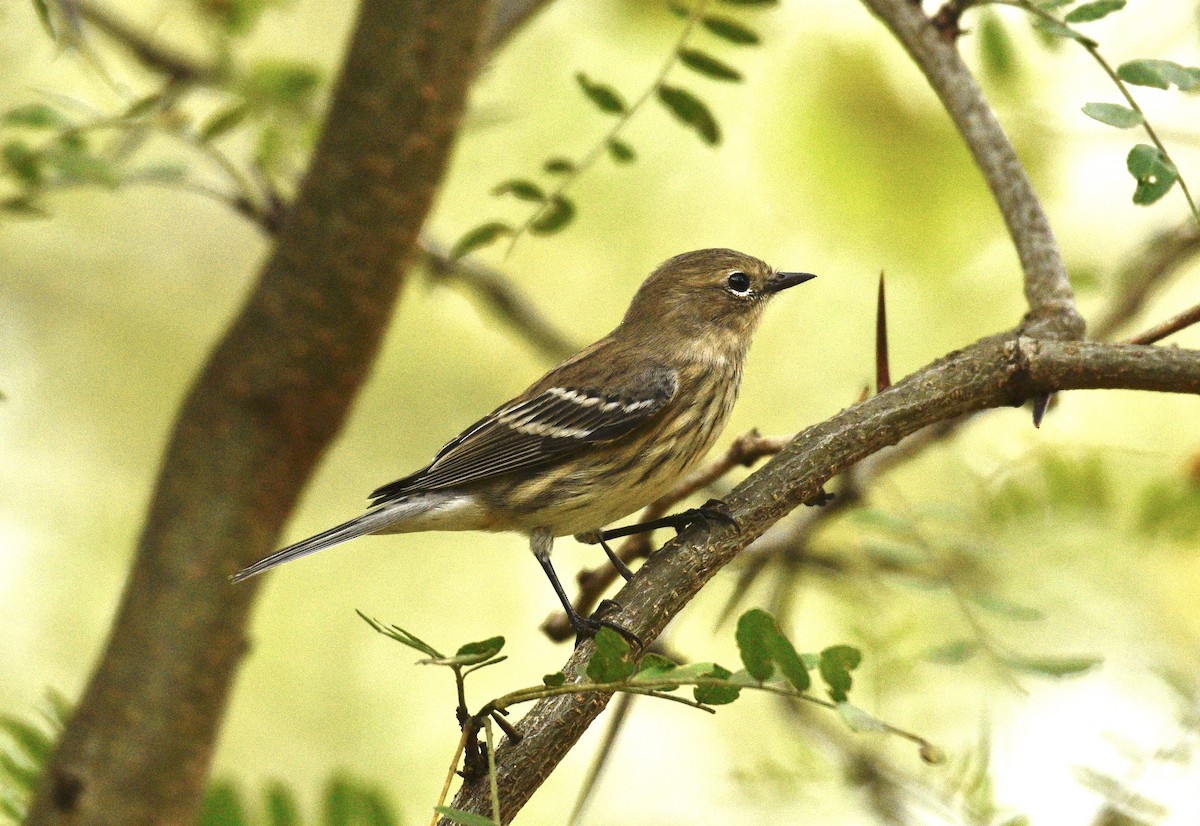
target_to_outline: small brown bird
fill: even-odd
[[[445,445],[428,466],[373,491],[369,511],[317,535],[284,548],[235,574],[239,582],[280,564],[366,534],[445,530],[520,531],[530,536],[532,550],[550,580],[578,635],[589,635],[603,625],[633,636],[612,622],[577,615],[549,560],[554,536],[572,535],[602,540],[618,533],[603,533],[603,527],[653,502],[704,456],[721,431],[736,399],[746,351],[770,296],[815,277],[811,274],[777,272],[759,259],[729,249],[707,249],[681,254],[664,262],[642,284],[620,324],[611,333],[558,365],[516,398],[493,411]]]

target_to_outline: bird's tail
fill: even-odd
[[[239,571],[231,577],[232,582],[237,583],[266,571],[285,562],[305,556],[361,536],[377,532],[395,522],[397,518],[395,513],[387,509],[375,509],[311,537],[286,547]]]

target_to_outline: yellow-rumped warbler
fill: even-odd
[[[555,536],[579,535],[603,539],[602,527],[651,503],[703,457],[724,426],[736,398],[748,345],[766,302],[773,294],[815,277],[805,273],[778,273],[759,259],[728,249],[707,249],[677,255],[660,265],[640,287],[622,321],[610,334],[561,363],[516,398],[496,409],[444,446],[428,467],[373,491],[367,513],[283,549],[238,572],[232,579],[241,581],[290,560],[366,534],[445,530],[521,531],[530,535],[532,551],[545,571],[578,634],[594,633],[602,624],[629,633],[613,623],[576,614],[548,558]]]

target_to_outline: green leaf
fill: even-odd
[[[720,144],[721,133],[717,122],[708,107],[692,93],[682,88],[662,85],[657,91],[659,101],[683,123],[695,129],[703,140],[710,145]]]
[[[463,235],[453,246],[450,253],[451,260],[456,260],[470,253],[487,246],[493,243],[502,237],[514,235],[513,227],[501,222],[489,222],[474,228]]]
[[[1060,38],[1072,39],[1085,45],[1095,46],[1096,42],[1057,20],[1038,17],[1034,19],[1033,26],[1041,32]]]
[[[125,110],[124,117],[132,119],[142,117],[157,108],[163,99],[163,92],[154,92],[138,99],[131,103]]]
[[[0,200],[0,211],[18,216],[32,218],[49,218],[49,213],[33,201],[30,196],[15,196]]]
[[[551,198],[547,206],[530,225],[530,231],[536,234],[544,235],[556,233],[566,227],[575,216],[575,208],[573,202],[560,194]]]
[[[432,658],[442,658],[444,655],[423,641],[398,626],[388,626],[356,610],[357,614],[369,625],[379,633],[427,655]]]
[[[1078,23],[1089,22],[1101,19],[1116,11],[1123,9],[1126,5],[1126,0],[1095,0],[1079,6],[1067,13],[1064,18],[1067,23]]]
[[[765,610],[753,609],[744,613],[738,620],[735,637],[743,663],[748,673],[761,682],[770,679],[774,671],[770,640],[777,632],[774,619]]]
[[[548,687],[554,688],[564,685],[566,680],[566,676],[562,671],[551,674],[548,674],[543,677],[543,684]]]
[[[836,702],[845,702],[852,683],[851,672],[861,663],[862,657],[860,650],[848,645],[836,645],[822,650],[818,670],[828,686],[830,697]]]
[[[955,665],[969,660],[978,650],[978,644],[973,641],[961,639],[949,642],[929,649],[924,656],[927,661],[945,665]]]
[[[1156,147],[1143,144],[1139,144],[1132,148],[1127,157],[1127,169],[1137,181],[1133,202],[1140,205],[1149,205],[1162,198],[1173,186],[1178,178],[1178,171],[1172,162]]]
[[[777,666],[781,675],[799,691],[808,690],[811,681],[804,663],[771,615],[760,609],[753,609],[740,616],[735,636],[743,662],[749,674],[761,682],[770,679]]]
[[[216,139],[232,131],[244,122],[250,111],[249,107],[244,101],[218,110],[208,117],[199,128],[198,133],[201,142],[206,143]]]
[[[697,702],[713,705],[721,705],[731,703],[740,696],[740,687],[732,683],[714,684],[694,687],[693,694]],[[732,676],[732,672],[716,664],[712,664],[709,673],[704,676],[719,680],[726,681]]]
[[[560,157],[556,157],[548,160],[543,164],[543,168],[546,172],[554,174],[565,174],[574,171],[576,167],[574,163],[568,159]]]
[[[978,44],[983,69],[986,75],[997,80],[1007,80],[1015,77],[1017,66],[1017,50],[1007,29],[994,12],[987,10],[979,16],[977,28]]]
[[[857,732],[882,732],[887,730],[885,725],[878,719],[861,709],[847,702],[837,702],[837,713],[851,730]]]
[[[1004,662],[1014,669],[1040,676],[1056,678],[1076,676],[1083,674],[1103,663],[1103,656],[1097,655],[1057,656],[1050,655],[1042,656],[1027,656],[1014,655],[1005,658]]]
[[[1118,67],[1117,74],[1120,79],[1131,84],[1168,90],[1172,84],[1183,91],[1190,91],[1200,86],[1200,68],[1184,66],[1171,61],[1154,59],[1141,59],[1127,62]]]
[[[1144,123],[1144,118],[1140,113],[1123,105],[1098,102],[1088,102],[1082,108],[1082,113],[1098,121],[1114,127],[1123,129],[1135,127]]]
[[[677,680],[681,683],[711,675],[715,672],[728,671],[714,662],[698,662],[677,666],[666,675],[673,680]]]
[[[35,11],[43,28],[52,39],[57,39],[57,33],[56,33],[48,3],[44,0],[32,0]]]
[[[679,60],[687,67],[701,74],[714,79],[727,81],[740,82],[743,76],[739,71],[714,57],[696,49],[684,48],[679,51]]]
[[[39,185],[43,179],[42,154],[28,146],[25,142],[17,140],[6,143],[0,152],[0,156],[10,171],[26,186],[35,187]]]
[[[491,191],[491,195],[498,196],[510,194],[519,199],[534,202],[542,202],[546,200],[546,195],[538,185],[526,179],[512,179],[496,185]]]
[[[702,17],[700,22],[710,33],[731,43],[739,45],[757,45],[760,41],[760,37],[755,31],[728,17],[712,15]]]
[[[301,826],[302,822],[298,805],[294,793],[283,783],[277,781],[271,783],[266,790],[266,798],[265,802],[267,826]]]
[[[777,5],[780,0],[719,0],[727,5],[742,6],[756,6]]]
[[[994,614],[1010,620],[1027,622],[1038,621],[1044,618],[1044,612],[1038,609],[1013,602],[995,594],[987,593],[971,593],[970,598],[973,603]]]
[[[121,177],[117,168],[109,159],[66,145],[61,145],[50,148],[45,155],[46,160],[59,174],[64,179],[70,182],[80,184],[94,184],[114,189],[121,184]]]
[[[619,114],[626,112],[626,106],[622,98],[611,86],[593,81],[583,72],[576,72],[576,79],[584,94],[599,108],[606,113]]]
[[[302,114],[306,113],[321,82],[321,71],[311,64],[283,59],[266,59],[254,63],[240,82],[240,89],[250,101]]]
[[[481,641],[468,643],[463,645],[458,649],[454,658],[459,665],[472,665],[490,660],[501,651],[505,643],[505,638],[501,636],[497,636]]]
[[[0,719],[0,729],[9,737],[25,759],[35,766],[39,767],[45,764],[49,756],[55,737],[43,729],[16,718],[5,716]]]
[[[1071,5],[1077,0],[1042,0],[1036,4],[1044,10],[1050,11],[1067,6]]]
[[[3,123],[8,125],[24,127],[34,129],[57,129],[69,127],[70,122],[60,111],[46,104],[30,103],[11,109],[4,114]]]
[[[228,781],[220,781],[209,784],[198,820],[198,826],[249,826],[241,796],[234,785]]]
[[[183,164],[166,162],[137,168],[131,171],[130,176],[140,181],[151,181],[165,183],[169,183],[181,181],[186,177],[187,169]]]
[[[620,682],[634,674],[636,668],[630,645],[620,634],[610,628],[602,627],[595,637],[595,650],[588,662],[585,675],[592,681],[598,683]]]
[[[636,153],[628,143],[612,137],[607,143],[607,148],[611,157],[618,163],[627,164],[633,162],[636,157]]]
[[[446,806],[437,806],[434,810],[454,823],[461,824],[464,826],[498,826],[495,822],[488,817],[478,814],[459,810]]]
[[[637,672],[634,676],[634,680],[653,681],[674,673],[678,667],[676,663],[664,656],[654,653],[648,653],[642,657]]]

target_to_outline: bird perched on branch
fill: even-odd
[[[642,284],[620,324],[611,333],[558,365],[516,398],[493,411],[445,445],[428,466],[373,491],[368,512],[285,548],[238,572],[232,579],[239,582],[285,562],[364,535],[439,530],[521,531],[529,536],[533,553],[545,571],[578,635],[586,637],[605,625],[637,640],[629,631],[609,621],[576,613],[549,560],[555,536],[576,535],[594,541],[612,537],[601,529],[652,502],[704,456],[724,426],[736,398],[748,345],[768,300],[778,292],[814,278],[812,274],[776,272],[760,259],[724,248],[683,253],[664,262]],[[669,525],[715,515],[711,510],[687,513]]]

